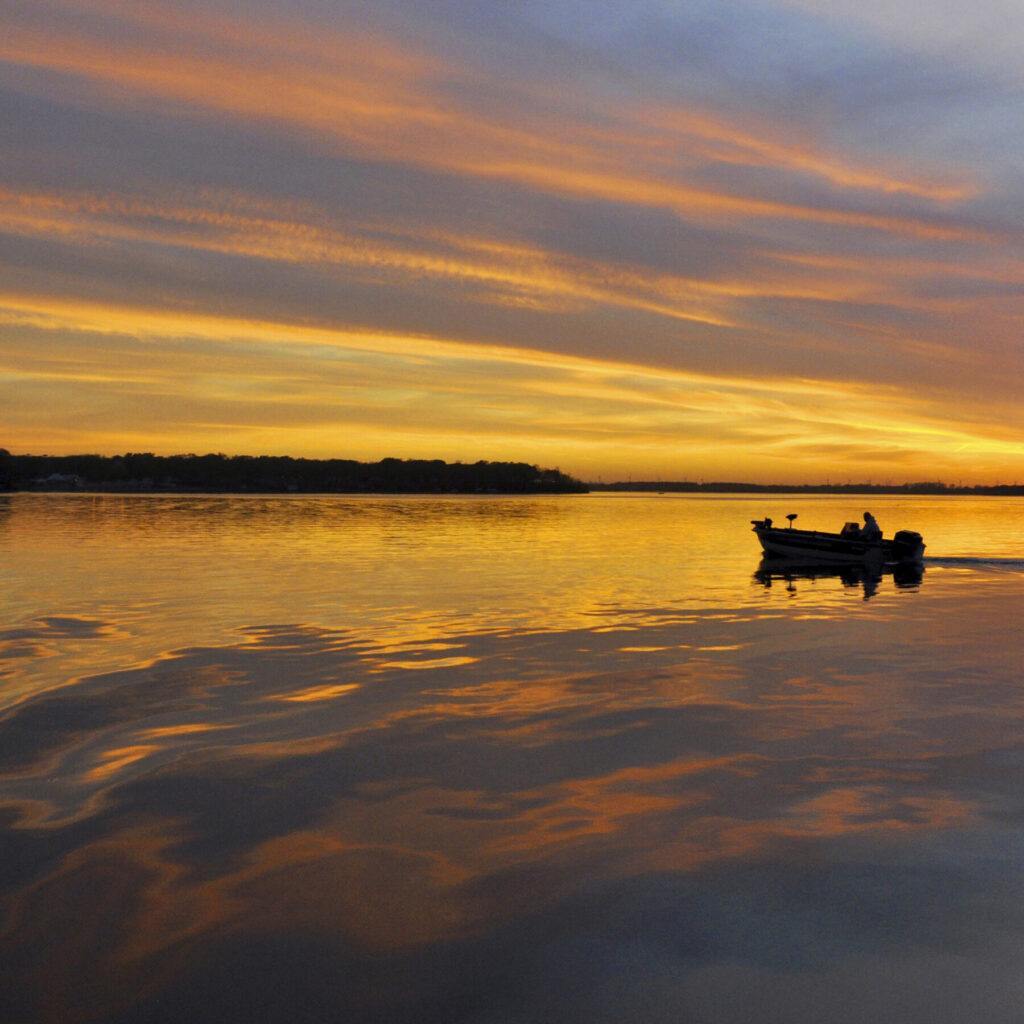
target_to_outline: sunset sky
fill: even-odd
[[[0,445],[16,453],[216,452],[351,458],[514,459],[562,469],[585,479],[1024,482],[1024,4],[1012,0],[492,0],[3,0],[0,58]]]

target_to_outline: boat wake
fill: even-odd
[[[924,559],[925,567],[974,568],[987,568],[999,570],[1024,572],[1024,558],[1011,558],[980,556],[967,556],[933,557],[929,556]]]

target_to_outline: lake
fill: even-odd
[[[232,496],[0,495],[0,1020],[15,1022],[353,1022],[357,1024],[531,1024],[535,1022],[795,1024],[1018,1022],[1024,1001],[1024,676],[1019,646],[1024,608],[1024,498],[595,494],[533,497]],[[836,529],[870,509],[886,533],[915,528],[928,544],[923,573],[789,572],[763,567],[749,520],[795,512],[805,528]]]

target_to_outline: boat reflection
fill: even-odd
[[[821,579],[838,578],[846,588],[862,587],[865,601],[875,595],[884,576],[891,576],[896,587],[902,589],[914,588],[922,583],[924,569],[920,563],[902,563],[883,565],[862,563],[816,564],[776,556],[763,558],[752,578],[768,589],[777,583],[783,583],[787,591],[796,592],[798,580],[814,582]]]

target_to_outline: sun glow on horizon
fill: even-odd
[[[0,382],[18,380],[22,394],[44,385],[69,403],[64,412],[77,426],[21,431],[29,450],[50,455],[147,449],[165,455],[200,450],[373,460],[385,457],[526,461],[558,467],[583,478],[743,479],[752,482],[821,482],[823,460],[831,456],[832,473],[873,476],[914,459],[947,460],[948,471],[963,479],[970,465],[994,472],[1024,457],[1024,447],[992,424],[978,423],[973,431],[944,423],[939,408],[898,388],[800,378],[729,377],[508,347],[153,310],[35,300],[0,295],[0,323],[26,331],[20,371],[6,361],[0,365]],[[105,425],[94,410],[127,393],[150,410],[125,430]],[[486,395],[487,406],[465,412],[459,394]],[[165,364],[169,344],[175,353],[173,369]],[[16,427],[21,415],[16,401],[11,410]],[[916,480],[912,464],[903,471]]]

